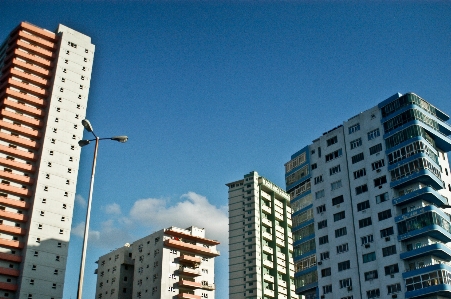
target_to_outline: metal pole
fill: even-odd
[[[89,229],[90,216],[93,190],[96,163],[98,148],[98,142],[100,138],[96,137],[95,147],[92,168],[90,187],[87,208],[85,226],[83,242],[81,261],[80,268],[78,287],[77,295],[77,299],[82,299],[82,292],[84,276],[85,263],[87,246],[88,237]]]

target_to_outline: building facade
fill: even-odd
[[[293,279],[294,267],[292,260],[291,211],[288,194],[282,189],[256,172],[251,172],[242,179],[228,184],[229,193],[229,299],[259,299],[268,298],[289,299],[296,298]]]
[[[127,299],[143,298],[168,299],[176,298],[187,299],[215,298],[214,269],[214,258],[220,255],[216,248],[219,242],[205,238],[205,229],[194,227],[183,229],[171,227],[159,231],[100,257],[98,261],[96,292],[96,299],[108,298]]]
[[[85,118],[94,52],[94,48],[89,37],[60,24],[55,33],[24,22],[13,30],[0,47],[0,191],[0,298],[38,298],[53,299],[62,298],[68,247],[75,195],[80,152],[77,142],[82,139],[83,129],[80,121]]]
[[[445,122],[450,118],[437,108],[413,93],[396,94],[376,106],[353,117],[339,126],[327,132],[293,155],[285,165],[287,190],[291,198],[293,229],[296,292],[308,298],[337,298],[341,299],[378,298],[451,298],[451,248],[447,245],[451,240],[451,219],[446,209],[450,207],[451,191],[450,167],[447,152],[451,150],[451,127]]]

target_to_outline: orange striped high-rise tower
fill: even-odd
[[[94,52],[94,47],[89,37],[60,24],[55,33],[28,23],[23,22],[10,33],[0,48],[0,299],[11,298],[62,299],[68,247],[75,195],[80,152],[77,142],[82,139],[83,127],[80,121],[85,118]]]

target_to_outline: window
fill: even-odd
[[[321,275],[322,277],[326,277],[331,275],[331,268],[326,268],[321,270]]]
[[[387,192],[376,196],[376,203],[378,204],[386,201],[389,200],[388,194]]]
[[[364,154],[362,153],[360,153],[351,157],[352,164],[354,164],[363,160],[364,160]]]
[[[324,260],[329,259],[329,255],[330,257],[329,251],[325,251],[327,252],[320,253],[320,260]]]
[[[346,244],[342,244],[337,246],[336,247],[337,254],[340,254],[348,251],[349,250],[348,243],[344,243]]]
[[[379,128],[374,130],[373,130],[367,133],[368,139],[369,140],[371,140],[375,138],[380,136],[380,132]]]
[[[331,285],[327,285],[323,286],[323,294],[327,294],[332,292],[332,285],[330,284]]]
[[[324,189],[323,190],[317,191],[315,194],[315,198],[318,199],[323,198],[325,196]]]
[[[350,145],[351,149],[357,148],[358,147],[362,145],[362,139],[360,138],[357,139],[352,141],[351,140]]]
[[[376,145],[369,148],[370,154],[371,155],[378,153],[382,151],[382,144],[380,143]]]
[[[345,270],[350,269],[350,260],[349,260],[342,262],[338,263],[338,271],[340,272]]]
[[[397,284],[387,285],[387,289],[389,295],[390,294],[401,292],[401,287],[400,283],[395,283]]]
[[[368,190],[367,184],[366,184],[359,186],[355,188],[356,192],[356,195],[358,195],[362,193],[367,192]]]
[[[364,168],[360,169],[356,171],[353,172],[354,178],[355,179],[357,179],[366,175],[366,170],[367,169]]]
[[[377,270],[371,270],[373,271],[369,271],[364,273],[365,281],[376,279],[378,278],[378,274]]]
[[[315,163],[313,164],[311,164],[311,169],[313,170],[317,168],[317,164]]]
[[[330,175],[333,175],[337,173],[341,172],[341,168],[340,165],[336,165],[338,166],[335,166],[329,169]]]
[[[345,218],[345,211],[340,211],[342,212],[336,213],[332,216],[334,216],[334,222],[341,220]]]
[[[314,178],[314,183],[315,185],[323,181],[323,179],[322,175],[319,176]]]
[[[372,222],[371,217],[367,217],[369,218],[366,218],[359,220],[359,228],[368,227],[366,226],[372,225]]]
[[[391,246],[390,246],[382,248],[383,257],[389,256],[397,253],[396,248],[396,247],[397,246],[393,245]]]
[[[351,278],[347,278],[345,279],[339,280],[340,288],[345,288],[350,287],[352,286],[352,282]]]
[[[325,212],[326,211],[326,207],[324,203],[323,205],[317,207],[316,210],[317,208],[317,213],[320,214]]]
[[[319,237],[319,245],[325,244],[329,242],[328,240],[328,236],[327,235],[325,236]]]
[[[337,136],[335,136],[331,138],[326,141],[327,142],[327,146],[333,145],[334,144],[338,142],[338,140]]]
[[[331,184],[331,189],[332,191],[338,189],[342,187],[342,181],[340,180],[332,183]]]
[[[344,198],[343,195],[342,195],[332,198],[332,205],[334,206],[343,202],[344,202]]]
[[[370,252],[372,253],[364,254],[362,255],[363,261],[363,263],[365,263],[373,261],[376,259],[376,255],[375,252]]]
[[[336,229],[335,232],[335,237],[337,238],[343,236],[347,234],[347,230],[346,227],[341,227],[343,228]]]
[[[385,166],[385,164],[384,159],[380,159],[382,160],[379,160],[371,164],[372,166],[372,170],[376,170],[381,168],[381,167]]]
[[[398,264],[394,264],[392,265],[391,265],[384,267],[385,273],[385,275],[390,275],[396,273],[400,272],[399,271],[399,269]]]
[[[374,186],[377,187],[382,185],[386,183],[387,183],[387,181],[386,176],[384,176],[374,179]]]
[[[317,223],[318,229],[319,230],[323,228],[327,227],[327,220],[323,220]]]
[[[328,162],[337,158],[341,156],[342,156],[342,149],[338,149],[340,150],[337,150],[331,153],[326,155],[325,158],[326,158],[326,162]]]
[[[393,227],[391,227],[384,229],[380,230],[380,234],[381,238],[385,238],[386,237],[394,234],[394,230]]]
[[[365,236],[361,237],[361,244],[364,245],[370,243],[372,243],[374,241],[373,234],[372,234]]]
[[[380,296],[380,290],[378,289],[372,289],[374,290],[370,290],[366,292],[367,294],[367,298],[370,299],[375,298],[379,298]]]
[[[349,134],[351,134],[360,130],[360,124],[358,123],[354,125],[349,127],[348,130]]]
[[[391,210],[392,209],[389,209],[378,213],[378,220],[381,221],[392,217]]]

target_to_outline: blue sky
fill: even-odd
[[[284,188],[284,165],[292,154],[328,130],[396,93],[414,92],[446,112],[451,113],[451,32],[451,1],[280,1],[155,1],[58,1],[1,1],[0,37],[4,37],[23,20],[53,31],[61,23],[90,36],[96,48],[87,115],[98,135],[107,137],[125,134],[130,138],[128,143],[102,142],[100,146],[93,201],[90,239],[85,280],[84,298],[94,298],[96,259],[111,250],[170,225],[185,227],[192,223],[206,228],[208,237],[222,241],[221,257],[217,259],[216,270],[217,299],[228,298],[227,239],[227,183],[239,179],[253,169]],[[66,277],[64,298],[75,298],[81,245],[80,230],[84,217],[93,147],[83,147],[77,190],[77,197]]]

